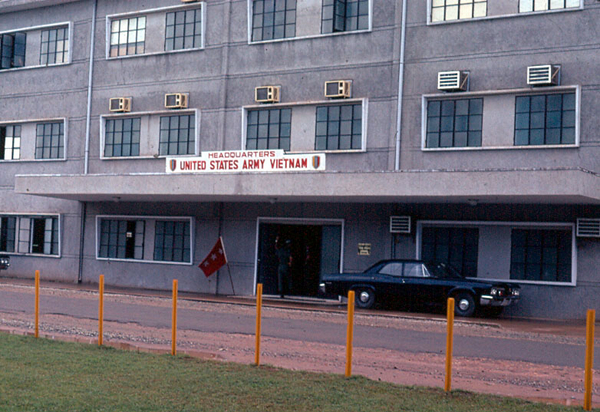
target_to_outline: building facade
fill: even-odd
[[[322,272],[358,271],[383,258],[445,259],[471,278],[512,280],[522,285],[522,301],[505,313],[525,317],[579,319],[588,308],[599,309],[600,279],[600,122],[594,112],[600,101],[599,53],[600,3],[590,0],[404,0],[261,0],[197,2],[174,0],[1,0],[0,9],[0,252],[11,255],[11,267],[1,275],[28,278],[38,268],[47,279],[95,284],[101,272],[109,285],[168,290],[176,277],[182,291],[228,294],[235,293],[251,296],[260,281],[268,294],[278,294],[276,239],[292,241],[291,295],[315,296]],[[221,235],[231,269],[206,278],[197,267]],[[294,156],[313,162],[309,171],[278,167]],[[171,173],[172,162],[193,165],[186,173]],[[260,161],[273,162],[275,170],[259,171]]]

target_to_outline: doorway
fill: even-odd
[[[257,272],[256,281],[263,284],[263,293],[268,294],[280,294],[278,286],[278,267],[279,261],[276,248],[281,247],[289,240],[291,259],[287,289],[285,295],[313,297],[317,296],[322,273],[339,273],[342,256],[342,222],[334,224],[314,222],[259,222],[258,235]]]

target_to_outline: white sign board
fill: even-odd
[[[287,154],[282,150],[254,150],[250,151],[226,151],[204,152],[198,157],[166,157],[166,173],[201,173],[278,172],[319,171],[325,171],[325,154],[321,153],[309,154]]]

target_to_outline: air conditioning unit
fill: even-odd
[[[276,103],[280,101],[280,86],[262,86],[255,88],[255,101],[259,103]]]
[[[560,66],[546,65],[540,65],[538,66],[529,66],[527,69],[527,84],[534,86],[551,86],[560,84]]]
[[[390,216],[390,233],[407,234],[411,233],[411,216]]]
[[[165,94],[165,108],[172,109],[179,109],[188,107],[188,95],[181,93],[172,93],[168,94]]]
[[[124,97],[120,97],[118,98],[110,98],[109,103],[109,110],[112,112],[130,112],[131,110],[131,98]]]
[[[325,82],[324,93],[325,97],[330,98],[351,98],[351,88],[352,82],[348,80],[337,80],[335,81],[329,81]]]
[[[577,220],[577,227],[576,232],[578,237],[595,237],[600,238],[600,219],[581,218]]]
[[[469,73],[462,71],[448,71],[444,72],[438,72],[438,89],[444,91],[467,91],[469,87]]]

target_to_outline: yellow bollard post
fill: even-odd
[[[104,287],[104,275],[100,275],[99,280],[99,315],[98,319],[99,323],[98,344],[100,347],[103,343],[103,319],[104,307],[103,303]]]
[[[348,293],[348,317],[347,334],[346,357],[346,362],[345,377],[351,377],[352,361],[352,354],[353,332],[354,304],[355,304],[355,292],[351,290]]]
[[[454,318],[455,302],[454,298],[449,298],[447,306],[447,334],[446,357],[446,366],[445,391],[448,392],[451,390],[452,358],[453,346],[453,330]]]
[[[593,368],[594,343],[595,331],[595,310],[588,310],[587,315],[586,342],[585,378],[584,410],[588,411],[592,411]]]
[[[35,338],[39,338],[39,300],[40,278],[40,271],[36,269],[35,274],[35,325],[34,334]]]
[[[256,337],[255,360],[255,365],[258,366],[260,365],[260,347],[261,325],[262,299],[262,294],[263,284],[257,284],[256,299]]]
[[[172,346],[171,353],[173,356],[176,355],[176,340],[177,318],[177,290],[178,282],[175,278],[173,281],[173,298],[172,321]]]

